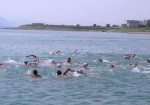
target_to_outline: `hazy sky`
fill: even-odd
[[[108,23],[113,24],[117,24],[119,25],[124,22],[124,20],[128,19],[142,20],[146,19],[150,19],[150,0],[0,0],[0,19],[2,19],[8,22],[13,23],[20,24],[37,22],[42,23],[40,22],[51,24],[69,24],[74,25],[78,24],[83,25],[91,25],[95,23],[95,24],[100,25],[104,25]]]

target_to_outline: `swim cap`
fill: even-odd
[[[55,64],[56,63],[53,59],[51,62],[51,63]]]
[[[57,75],[61,75],[62,73],[59,69],[57,72]]]
[[[78,70],[77,73],[79,73],[83,74],[83,70],[81,69],[82,70]]]
[[[88,63],[84,63],[84,67],[88,66]]]
[[[136,64],[129,64],[133,67],[136,67],[138,65]]]
[[[67,60],[67,62],[71,62],[71,58],[69,57]]]
[[[62,65],[61,64],[57,64],[57,68],[62,68]]]
[[[37,75],[38,71],[37,70],[33,70],[33,74],[36,75]]]
[[[28,61],[24,61],[24,64],[27,65],[28,63]]]

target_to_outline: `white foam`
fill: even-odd
[[[25,73],[30,74],[33,72],[30,70],[29,70]]]
[[[14,60],[8,59],[10,60],[5,61],[5,63],[10,64],[18,64],[18,62]]]
[[[76,73],[78,72],[73,72],[73,76],[76,77],[78,77],[82,75],[83,74]]]
[[[51,50],[48,54],[52,55],[53,54],[55,53],[52,51]]]
[[[108,63],[110,61],[103,59],[103,62]]]
[[[130,71],[134,72],[141,72],[141,70],[137,67],[136,67]]]
[[[144,71],[141,73],[146,73],[146,74],[150,73],[150,71]]]
[[[4,61],[4,64],[12,66],[16,66],[17,68],[23,63],[19,62],[18,62],[14,60],[9,59],[6,61]]]
[[[147,67],[143,68],[143,69],[148,70],[150,70],[150,67],[145,68]]]

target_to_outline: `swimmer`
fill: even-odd
[[[52,52],[50,53],[54,55],[55,54],[62,54],[62,52],[58,50],[59,51]]]
[[[84,71],[83,69],[79,69],[81,70],[76,70],[76,72],[80,74],[87,75]]]
[[[89,65],[87,64],[89,63],[84,63],[83,68],[86,69],[90,69]]]
[[[39,58],[35,55],[28,55],[25,57],[31,57],[35,58],[32,62],[24,61],[24,64],[28,66],[33,65],[38,65],[39,63]]]
[[[137,55],[135,54],[128,54],[123,57],[126,59],[130,59],[135,57]]]
[[[56,66],[58,68],[62,68],[62,66],[59,62]]]
[[[77,50],[79,49],[77,49],[72,53],[73,55],[77,54]]]
[[[57,71],[57,75],[62,76],[66,76],[66,73],[69,71],[74,73],[83,74],[81,75],[86,75],[85,71],[84,73],[83,70],[84,69],[77,70],[73,70],[69,68],[68,69],[63,72],[63,73],[59,70]]]
[[[103,59],[97,59],[98,62],[103,62]]]
[[[68,76],[65,74],[69,73],[67,72],[72,70],[68,68],[69,69],[67,69],[64,71],[63,72],[60,70],[57,71],[57,75],[61,77]]]
[[[58,63],[54,60],[53,60],[49,63],[53,64],[57,64]]]
[[[148,59],[147,58],[147,62],[150,63],[150,60]]]
[[[37,66],[39,64],[39,60],[35,60],[31,62],[25,61],[24,60],[24,64],[27,66],[32,66],[30,65]]]
[[[29,56],[25,56],[28,57],[39,58],[35,55],[27,55]]]
[[[56,51],[56,54],[61,54],[61,51]]]
[[[134,63],[129,65],[134,68],[138,66],[138,64]]]
[[[87,75],[84,71],[91,69],[90,68],[87,63],[84,63],[83,67],[81,69],[77,70],[71,70],[70,68],[70,71],[75,73],[76,75],[76,73],[79,74]]]
[[[26,74],[26,76],[37,77],[41,77],[41,75],[39,75],[37,70],[32,70],[34,71],[30,74]]]
[[[0,63],[0,67],[1,67],[5,64]]]
[[[70,57],[67,59],[67,63],[72,64],[72,59]]]
[[[86,75],[88,75],[83,71],[86,69],[82,68],[79,70],[74,70],[70,69],[70,71],[74,73],[74,75],[79,74]],[[78,75],[78,76],[79,76],[80,75]]]
[[[109,66],[112,68],[116,68],[118,66],[116,66],[112,64],[112,65]]]

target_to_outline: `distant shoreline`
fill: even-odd
[[[6,30],[8,29],[13,30],[32,30],[37,31],[35,30],[40,31],[70,31],[83,32],[102,32],[104,31],[99,31],[97,30],[98,31],[90,30],[86,31],[88,30],[54,30],[48,29],[50,30],[46,29],[48,30],[42,29],[24,29],[10,28],[0,28]],[[150,32],[128,32],[114,31],[107,31],[103,33],[120,33],[133,34],[150,34]]]
[[[98,26],[95,25],[91,26],[80,26],[79,24],[75,26],[71,25],[49,25],[41,23],[33,23],[35,24],[22,25],[18,27],[10,28],[3,28],[1,29],[6,29],[21,30],[38,30],[53,31],[73,31],[88,32],[106,32],[110,33],[108,32],[123,33],[138,34],[150,34],[150,27],[142,27],[136,28],[122,27],[118,27],[114,26],[116,27]]]

